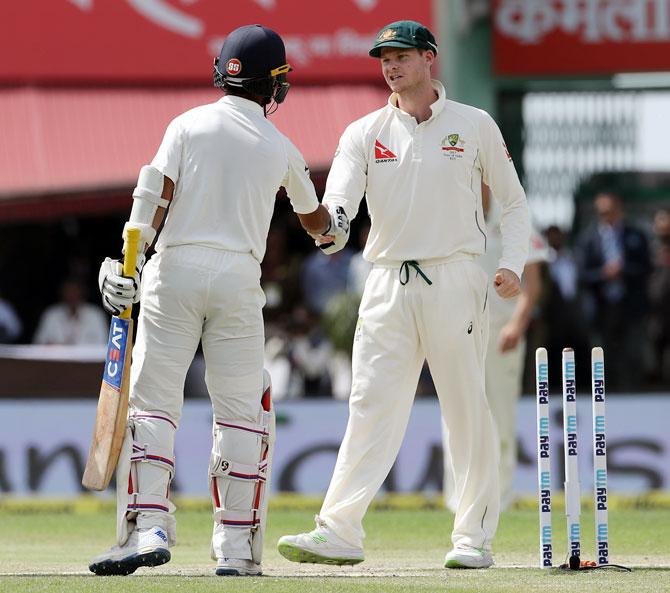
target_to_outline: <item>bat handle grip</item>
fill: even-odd
[[[138,250],[138,245],[140,240],[141,232],[140,228],[134,228],[130,227],[126,229],[125,235],[124,250],[123,275],[130,278],[134,277],[135,273]],[[132,311],[130,306],[118,316],[125,319],[130,318]]]

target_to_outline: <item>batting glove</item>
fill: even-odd
[[[137,254],[135,275],[131,278],[123,276],[123,265],[121,261],[107,258],[101,263],[98,279],[99,288],[102,296],[102,303],[104,308],[109,314],[117,316],[139,301],[140,295],[141,273],[145,263],[146,259],[144,254]]]
[[[335,239],[328,243],[321,243],[317,240],[316,243],[323,252],[328,255],[335,253],[343,249],[347,242],[349,237],[350,226],[348,217],[343,207],[330,205],[326,204],[330,214],[330,220],[329,225],[326,231],[322,233],[322,236],[331,236]]]

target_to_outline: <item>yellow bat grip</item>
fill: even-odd
[[[140,229],[136,228],[127,228],[125,235],[123,271],[123,275],[130,278],[134,277],[136,267],[136,263],[138,251],[138,244],[140,239],[141,233]],[[121,318],[127,319],[131,317],[132,307],[129,307],[118,316]]]

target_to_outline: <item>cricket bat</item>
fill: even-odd
[[[117,464],[126,429],[128,409],[130,373],[133,331],[132,308],[130,307],[118,316],[112,316],[105,364],[98,402],[95,424],[89,454],[81,484],[87,489],[101,491],[107,488]],[[133,277],[135,272],[140,229],[128,228],[125,237],[123,276]]]

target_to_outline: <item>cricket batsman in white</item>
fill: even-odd
[[[363,256],[374,264],[365,286],[353,348],[353,380],[348,424],[331,482],[313,531],[279,539],[278,551],[290,561],[353,565],[364,560],[362,518],[393,464],[405,432],[421,367],[427,359],[438,393],[442,415],[448,427],[456,481],[458,504],[452,536],[453,549],[446,554],[446,568],[485,568],[493,565],[492,544],[499,517],[498,442],[484,390],[484,361],[488,331],[488,291],[495,290],[503,299],[518,295],[529,243],[529,216],[524,193],[498,127],[487,112],[448,100],[442,83],[430,78],[438,47],[430,30],[415,21],[398,21],[381,29],[369,54],[380,60],[382,74],[392,92],[387,105],[351,124],[342,135],[327,182],[324,203],[331,211],[341,209],[348,220],[354,217],[365,194],[372,224]],[[487,249],[481,196],[482,181],[501,204],[503,252],[492,285],[475,259]],[[333,253],[345,245],[347,236],[316,237],[326,253]]]
[[[154,160],[140,171],[128,225],[142,229],[141,253],[152,242],[169,206],[164,226],[156,243],[156,253],[144,267],[137,338],[132,363],[128,424],[117,470],[117,545],[92,560],[89,569],[97,575],[127,575],[142,567],[168,563],[176,538],[175,507],[170,497],[170,483],[175,471],[174,439],[181,415],[185,375],[201,341],[206,362],[206,381],[213,408],[213,443],[208,470],[214,520],[211,550],[217,576],[260,575],[274,437],[274,414],[270,399],[270,377],[263,369],[264,339],[262,308],[266,300],[260,285],[260,267],[278,188],[283,185],[304,228],[312,234],[328,231],[329,238],[345,233],[346,229],[319,204],[304,159],[292,143],[266,118],[284,99],[289,89],[284,43],[277,33],[258,24],[238,28],[227,36],[214,67],[214,84],[226,93],[218,102],[194,108],[171,121]],[[140,299],[140,278],[145,256],[140,257],[136,278],[123,278],[119,260],[105,259],[99,277],[105,309],[116,315]]]

